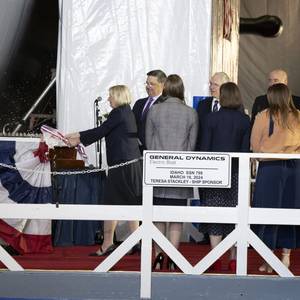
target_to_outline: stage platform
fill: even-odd
[[[136,272],[120,272],[98,273],[72,272],[65,273],[57,272],[10,272],[6,271],[0,273],[0,300],[9,298],[10,299],[55,299],[73,300],[78,299],[87,300],[91,299],[112,300],[123,300],[140,299],[139,295],[140,283],[140,274]],[[271,276],[258,276],[238,277],[231,275],[209,275],[211,276],[199,275],[200,276],[153,273],[152,280],[152,299],[159,300],[182,300],[186,299],[193,300],[235,300],[239,299],[246,300],[298,300],[300,292],[300,278],[288,279]]]
[[[88,254],[96,250],[98,246],[75,246],[73,247],[55,247],[53,254],[42,254],[15,256],[16,260],[25,268],[26,272],[15,272],[7,271],[3,266],[0,275],[0,300],[7,298],[14,299],[86,299],[139,299],[140,285],[140,258],[138,254],[124,256],[109,273],[89,273],[104,259],[100,257],[89,257]],[[291,258],[292,263],[291,270],[296,276],[295,278],[280,278],[274,272],[270,275],[257,272],[261,259],[253,249],[249,249],[248,256],[248,270],[249,276],[238,277],[227,270],[228,259],[224,255],[222,272],[218,274],[211,272],[207,272],[202,275],[187,275],[177,272],[170,273],[165,269],[160,272],[152,272],[152,299],[220,299],[224,300],[245,299],[270,299],[274,300],[293,299],[299,299],[300,289],[300,250],[293,251]],[[209,246],[192,243],[182,243],[179,249],[192,264],[196,264],[209,251]]]

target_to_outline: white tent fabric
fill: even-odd
[[[58,54],[58,83],[57,112],[58,128],[63,132],[70,132],[94,127],[94,119],[93,104],[97,96],[107,99],[107,91],[110,86],[117,84],[127,84],[132,91],[134,100],[146,96],[144,85],[147,72],[153,69],[163,69],[167,74],[176,73],[182,76],[185,84],[187,103],[192,104],[193,95],[207,95],[208,87],[210,52],[211,20],[211,1],[185,0],[151,0],[109,0],[95,1],[68,0],[70,1],[60,1],[60,34]],[[88,151],[89,156],[93,156],[94,147],[90,147]]]

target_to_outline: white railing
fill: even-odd
[[[143,185],[143,206],[79,205],[61,205],[57,207],[53,204],[0,204],[0,219],[20,218],[31,219],[92,220],[142,220],[142,225],[132,234],[110,255],[104,259],[94,271],[99,272],[107,272],[140,240],[142,240],[141,259],[141,288],[140,292],[141,298],[151,298],[151,280],[152,240],[156,242],[185,274],[201,274],[233,245],[237,245],[237,275],[247,275],[247,251],[249,243],[281,277],[293,277],[293,275],[272,252],[250,229],[250,224],[265,224],[300,225],[300,209],[281,209],[253,208],[249,207],[250,199],[250,158],[300,159],[300,155],[244,153],[226,153],[233,157],[239,157],[239,182],[238,207],[178,207],[152,206],[153,192],[153,186]],[[228,235],[217,247],[212,250],[200,261],[193,267],[185,258],[161,233],[152,222],[173,222],[230,223],[236,224],[235,230]],[[12,271],[21,271],[24,269],[0,246],[0,260]]]

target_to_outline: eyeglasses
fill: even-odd
[[[143,83],[145,84],[145,86],[153,87],[157,85],[157,83],[147,82]]]
[[[213,82],[209,82],[209,86],[212,87],[220,87],[220,84]]]

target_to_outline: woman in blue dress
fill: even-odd
[[[220,87],[220,103],[221,107],[218,112],[210,113],[204,121],[204,128],[201,146],[201,151],[224,152],[245,152],[249,151],[250,128],[250,118],[244,113],[239,110],[242,105],[241,95],[237,85],[232,82],[227,82]],[[232,159],[231,188],[206,188],[202,189],[203,201],[203,206],[224,206],[233,207],[237,205],[238,199],[238,159]],[[203,224],[203,231],[209,234],[211,247],[214,248],[221,242],[222,238],[230,233],[234,228],[234,224],[208,223],[210,224]],[[233,246],[230,251],[230,259],[228,269],[232,271],[236,271],[236,250]],[[216,271],[221,271],[221,260],[217,260],[212,267]]]
[[[291,94],[287,86],[283,84],[276,84],[268,88],[267,96],[269,103],[269,108],[263,111],[256,116],[251,136],[251,147],[254,152],[277,153],[300,153],[300,113],[295,107],[292,100]],[[300,190],[299,186],[300,178],[300,160],[274,160],[260,161],[258,169],[255,187],[253,203],[252,207],[279,208],[300,208]],[[278,248],[282,248],[282,256],[281,260],[286,267],[290,267],[290,250],[299,246],[300,236],[299,226],[259,225],[251,226],[255,232],[269,248],[273,250]],[[258,271],[271,273],[273,271],[271,267],[265,263],[260,267]]]

